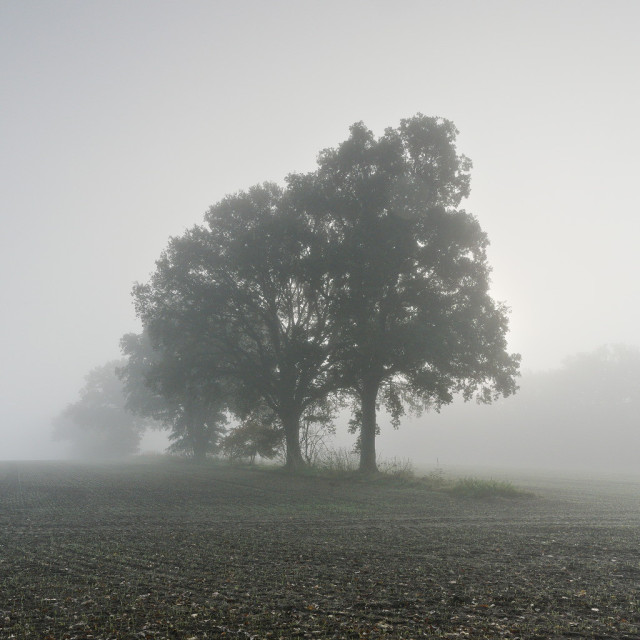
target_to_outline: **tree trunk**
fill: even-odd
[[[286,456],[285,468],[291,471],[296,471],[304,468],[306,464],[302,456],[299,435],[300,428],[299,419],[299,415],[289,411],[286,415],[281,416],[281,418],[285,434]]]
[[[376,401],[379,387],[379,383],[369,381],[363,383],[362,391],[360,395],[362,420],[360,436],[360,461],[359,472],[369,474],[377,473],[376,453],[375,442],[377,426],[376,423]]]
[[[193,459],[196,464],[200,464],[206,462],[206,448],[197,445],[193,447]]]
[[[189,432],[189,437],[191,442],[193,453],[193,459],[195,463],[200,464],[206,461],[208,445],[208,434],[205,426],[195,410],[190,417]]]

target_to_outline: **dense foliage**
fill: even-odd
[[[388,129],[378,140],[361,122],[353,126],[348,141],[320,153],[317,172],[304,176],[292,176],[289,182],[299,208],[305,210],[325,236],[326,252],[324,265],[333,287],[331,306],[333,357],[341,388],[349,392],[356,401],[354,416],[359,426],[361,470],[376,470],[375,440],[377,403],[383,401],[397,424],[406,404],[418,409],[450,403],[455,393],[485,401],[514,393],[519,357],[506,352],[507,313],[505,307],[494,302],[489,293],[489,268],[486,255],[488,240],[474,216],[457,207],[469,193],[471,161],[457,153],[455,142],[457,131],[450,121],[420,115],[402,121],[398,129]]]
[[[336,389],[329,367],[329,278],[323,271],[308,218],[291,207],[283,191],[274,185],[263,185],[227,198],[210,209],[206,217],[207,226],[195,227],[179,238],[172,239],[149,284],[136,286],[135,293],[137,308],[155,348],[170,353],[188,368],[193,362],[201,366],[197,379],[219,380],[228,391],[227,405],[242,419],[258,406],[264,405],[276,415],[284,431],[288,467],[303,465],[299,441],[300,420],[305,411]]]

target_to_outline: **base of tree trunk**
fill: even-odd
[[[288,472],[295,473],[303,470],[308,467],[307,463],[301,458],[298,460],[287,460],[283,468]]]
[[[295,472],[306,468],[306,464],[302,456],[299,437],[300,426],[299,421],[299,414],[292,415],[286,414],[281,417],[285,434],[286,455],[284,468],[288,471]]]
[[[358,470],[359,474],[366,476],[372,476],[381,473],[374,462],[373,466],[369,465],[363,465],[361,464]]]

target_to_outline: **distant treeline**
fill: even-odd
[[[624,471],[639,471],[638,456],[640,449],[640,348],[628,345],[607,345],[589,352],[574,355],[566,359],[561,366],[546,371],[524,372],[520,380],[517,394],[490,407],[457,404],[447,408],[439,416],[430,416],[424,422],[424,438],[413,426],[406,434],[406,446],[420,451],[418,440],[429,444],[423,450],[422,460],[447,462],[456,461],[466,464],[510,466],[541,468]]]

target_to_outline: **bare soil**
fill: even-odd
[[[37,640],[241,638],[629,638],[640,639],[640,483],[568,484],[547,483],[534,498],[471,500],[433,491],[423,484],[288,476],[279,472],[215,465],[201,467],[165,461],[93,467],[58,463],[0,463],[0,638]]]

